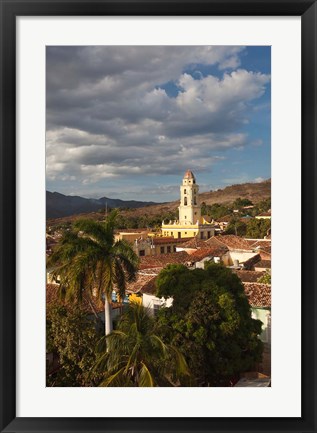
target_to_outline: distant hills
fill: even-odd
[[[271,197],[271,179],[268,179],[261,182],[253,183],[234,184],[223,189],[219,189],[214,191],[206,192],[199,194],[200,202],[204,202],[209,205],[216,203],[223,204],[227,204],[232,203],[238,198],[243,198],[248,199],[255,204],[267,198]]]
[[[91,214],[86,216],[96,219],[97,215],[93,213],[105,208],[107,203],[108,208],[130,208],[130,210],[124,210],[123,213],[127,216],[133,214],[133,216],[152,215],[161,215],[167,212],[177,210],[179,204],[179,200],[165,203],[145,202],[132,200],[128,201],[103,197],[99,199],[87,199],[77,196],[68,196],[55,192],[46,192],[47,219],[51,219],[66,218],[72,221],[72,218],[67,218],[79,214]],[[228,204],[232,203],[238,198],[246,198],[250,200],[255,204],[267,198],[271,197],[271,178],[262,182],[254,183],[248,183],[232,185],[225,188],[214,191],[204,192],[199,194],[200,203],[204,202],[209,205],[216,203],[223,204]]]
[[[105,197],[98,199],[89,199],[78,196],[67,196],[57,192],[53,192],[46,191],[46,218],[58,218],[85,213],[95,212],[107,208],[138,208],[158,204],[154,202],[133,201],[135,200],[126,201],[118,199],[113,199]]]

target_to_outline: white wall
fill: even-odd
[[[260,336],[261,341],[265,342],[266,343],[270,343],[271,341],[271,312],[269,309],[259,308],[252,308],[252,318],[256,319],[261,320],[263,324],[262,327],[262,332]]]
[[[253,257],[259,253],[249,252],[245,252],[231,251],[229,252],[232,263],[234,263],[234,260],[239,260],[239,263],[243,263]]]
[[[142,301],[143,306],[152,310],[154,315],[154,309],[157,304],[160,307],[171,307],[173,302],[173,298],[169,298],[165,300],[164,298],[159,298],[153,295],[149,294],[143,294]]]

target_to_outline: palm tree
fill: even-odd
[[[60,277],[61,284],[60,289],[66,298],[81,301],[84,290],[91,292],[97,289],[97,294],[100,298],[104,298],[105,308],[105,335],[110,334],[112,330],[111,307],[111,297],[114,287],[118,292],[120,299],[125,299],[126,284],[135,278],[138,267],[138,258],[130,244],[122,240],[115,242],[114,235],[116,212],[112,212],[107,218],[104,224],[92,220],[84,219],[78,220],[74,225],[73,229],[64,234],[58,246],[48,260],[47,267],[53,269],[53,274]]]
[[[106,337],[102,339],[99,345],[99,350],[101,354],[94,370],[100,372],[106,372],[100,386],[136,387],[169,386],[180,386],[179,379],[186,376],[190,377],[185,359],[177,349],[170,345],[165,344],[161,338],[157,335],[157,323],[154,318],[150,316],[149,311],[141,305],[136,303],[131,303],[120,319],[116,330]]]

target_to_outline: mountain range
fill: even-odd
[[[136,201],[134,200],[126,201],[118,199],[113,199],[105,197],[97,199],[89,199],[78,196],[67,196],[57,192],[52,192],[46,191],[46,218],[58,218],[77,214],[93,212],[107,208],[138,208],[157,204],[159,203],[151,202]]]
[[[79,214],[86,214],[109,208],[133,209],[133,215],[141,215],[145,213],[151,215],[158,215],[165,212],[177,210],[179,204],[179,200],[166,203],[161,203],[137,201],[132,200],[128,201],[103,197],[99,199],[89,199],[77,196],[68,196],[55,192],[46,191],[46,215],[47,219],[54,219],[68,217]],[[215,191],[204,192],[199,194],[200,201],[210,205],[214,203],[227,204],[231,203],[238,198],[246,198],[255,203],[268,198],[271,196],[271,178],[262,182],[254,183],[235,184]]]

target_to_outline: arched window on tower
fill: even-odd
[[[186,207],[187,203],[187,197],[185,197],[184,200],[184,204]]]
[[[185,188],[184,190],[184,194],[188,193],[187,192]]]
[[[194,205],[197,205],[196,195],[195,197],[194,195]]]

